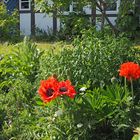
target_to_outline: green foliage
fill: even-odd
[[[117,21],[117,25],[120,31],[125,33],[129,35],[131,37],[136,37],[138,32],[139,32],[139,17],[138,10],[135,10],[139,8],[136,8],[136,5],[134,0],[122,0],[121,3],[118,16]]]
[[[18,27],[18,23],[19,23],[18,19],[18,15],[16,11],[12,13],[8,13],[8,12],[5,6],[1,4],[0,5],[0,41],[10,41],[15,42],[19,41],[19,35],[20,33]]]
[[[125,61],[132,60],[137,61],[137,55],[133,55],[136,53],[130,46],[130,42],[126,38],[122,37],[117,38],[113,36],[106,30],[102,33],[94,30],[83,31],[81,38],[77,38],[74,43],[74,48],[63,48],[62,51],[56,53],[54,47],[45,53],[39,51],[34,43],[30,42],[26,37],[23,42],[15,45],[17,49],[11,54],[3,56],[0,61],[0,139],[3,140],[15,139],[20,140],[55,140],[53,139],[62,140],[91,140],[95,139],[98,140],[131,139],[133,127],[138,126],[139,118],[140,103],[135,94],[135,101],[137,100],[133,109],[131,95],[128,89],[124,88],[118,80],[113,81],[117,83],[110,84],[110,79],[114,76],[118,75],[117,71],[121,63]],[[82,86],[87,87],[86,91],[81,93],[77,90],[77,94],[76,98],[72,100],[65,96],[57,98],[53,101],[47,104],[45,104],[41,101],[37,92],[40,80],[46,79],[53,74],[58,75],[58,78],[62,80],[71,79],[73,84],[75,83],[77,89]]]
[[[110,34],[106,34],[107,30],[103,32],[98,32],[92,29],[83,32],[82,36],[74,40],[74,48],[65,49],[65,48],[59,53],[61,54],[55,54],[55,50],[50,51],[48,54],[43,56],[41,62],[40,77],[43,78],[44,76],[48,76],[54,73],[60,77],[65,79],[69,78],[74,84],[83,84],[90,80],[93,86],[94,85],[99,86],[99,85],[103,86],[106,84],[110,83],[110,81],[113,76],[117,77],[118,75],[118,71],[120,64],[126,61],[131,61],[131,60],[135,61],[135,55],[136,51],[134,51],[131,45],[131,43],[127,38],[120,36],[121,37],[116,37]]]
[[[81,29],[89,29],[90,25],[90,21],[88,17],[85,16],[87,15],[82,12],[76,12],[78,13],[73,12],[71,13],[68,14],[70,15],[61,16],[62,27],[61,28],[59,32],[58,33],[59,38],[65,40],[73,40],[77,35],[81,35]]]
[[[58,10],[56,11],[60,14],[61,13],[62,15],[62,8],[65,9],[73,2],[73,0],[68,0],[70,1],[66,0],[62,0],[64,1],[58,0],[52,0],[52,3],[48,2],[50,1],[39,0],[35,0],[37,5],[36,8],[36,10],[39,10],[47,13],[51,12],[55,10]],[[92,2],[88,0],[74,0],[74,2],[75,2],[79,5],[77,6],[80,7],[87,5],[87,2]]]
[[[80,94],[76,101],[80,107],[77,114],[79,114],[78,116],[75,116],[75,121],[83,124],[83,128],[82,128],[85,133],[87,139],[92,139],[94,138],[99,140],[103,139],[123,139],[123,134],[125,137],[125,130],[129,130],[129,127],[131,127],[130,112],[129,113],[131,106],[131,99],[130,94],[128,90],[126,92],[123,87],[118,84],[114,84],[106,87],[105,89],[101,88],[95,88],[92,90],[87,90],[83,96],[82,94],[82,100]],[[131,135],[127,135],[127,139],[129,139]]]
[[[39,62],[40,56],[41,56],[43,52],[41,52],[37,49],[35,44],[31,43],[27,38],[25,38],[23,43],[21,43],[14,46],[18,48],[17,49],[13,51],[14,52],[10,55],[4,56],[4,58],[0,61],[0,65],[1,69],[0,68],[1,78],[0,77],[1,81],[2,79],[1,86],[3,85],[3,81],[9,81],[9,83],[14,80],[14,81],[18,78],[23,77],[27,78],[29,81],[33,82],[35,79],[38,73],[39,66]]]
[[[135,136],[131,139],[134,140],[139,140],[140,136],[138,135],[133,135]]]
[[[32,39],[38,41],[42,41],[46,42],[47,41],[52,42],[57,40],[57,36],[53,34],[53,31],[52,30],[48,28],[48,29],[47,33],[46,31],[39,28],[36,28],[36,32],[35,30],[36,34]]]
[[[39,67],[39,60],[43,52],[41,52],[37,49],[35,44],[29,41],[29,39],[25,38],[23,43],[18,44],[16,45],[17,49],[11,54],[7,55],[8,56],[5,55],[0,62],[0,113],[1,111],[0,116],[1,121],[0,130],[1,130],[0,134],[0,138],[5,140],[6,139],[16,138],[17,139],[23,139],[19,137],[18,136],[18,135],[20,131],[20,134],[24,124],[29,123],[27,118],[27,115],[30,119],[31,110],[33,109],[33,106],[31,106],[34,102],[33,98],[35,97],[36,90],[36,86],[37,85],[33,84],[37,76]]]

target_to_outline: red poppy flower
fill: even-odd
[[[75,98],[73,97],[77,94],[76,93],[74,86],[72,86],[70,81],[68,80],[60,82],[59,81],[58,88],[59,89],[57,89],[59,93],[59,95],[66,95],[70,97],[71,98]]]
[[[123,63],[120,67],[119,73],[120,71],[119,75],[125,77],[129,80],[131,79],[135,79],[135,80],[139,78],[140,78],[140,66],[137,64],[133,62],[126,62],[128,63]]]
[[[41,84],[39,88],[38,92],[41,98],[44,102],[49,102],[54,99],[58,96],[58,93],[56,92],[57,90],[58,81],[53,77],[48,78],[47,80],[43,80],[42,79]]]
[[[52,83],[58,83],[57,77],[54,75],[50,77],[45,81]]]

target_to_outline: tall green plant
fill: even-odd
[[[108,30],[104,30],[103,32],[98,32],[93,29],[91,29],[87,31],[85,30],[79,38],[76,38],[73,44],[74,48],[65,48],[58,54],[54,54],[55,50],[50,51],[49,53],[43,56],[41,61],[42,61],[40,69],[40,75],[41,79],[44,76],[50,75],[55,73],[56,74],[60,77],[65,79],[70,78],[74,85],[75,84],[83,84],[90,80],[93,85],[99,86],[99,85],[103,86],[106,84],[110,83],[110,81],[113,76],[117,77],[118,75],[117,70],[119,69],[119,65],[122,63],[126,61],[135,59],[134,56],[136,56],[131,45],[131,43],[127,38],[120,36],[121,37],[116,37],[110,34],[109,32],[107,35]]]
[[[106,87],[105,89],[101,88],[95,88],[92,90],[86,90],[83,95],[79,95],[76,100],[77,104],[81,107],[77,111],[78,117],[76,114],[75,119],[75,121],[83,124],[83,128],[80,128],[85,130],[85,134],[88,139],[92,139],[95,138],[99,140],[104,139],[126,139],[131,137],[131,133],[130,135],[126,134],[125,130],[126,131],[132,132],[128,129],[130,128],[132,124],[131,124],[129,111],[131,104],[130,99],[131,101],[129,90],[125,91],[125,88],[121,86],[118,84],[114,84]],[[78,115],[79,116],[81,117],[79,119]]]
[[[6,55],[0,62],[1,81],[1,85],[4,81],[9,81],[14,80],[14,81],[18,78],[23,77],[27,78],[30,82],[34,82],[38,73],[39,67],[39,60],[43,52],[41,52],[37,49],[35,44],[31,42],[30,41],[26,36],[23,42],[16,45],[15,46],[16,49],[11,53],[13,54]]]
[[[0,129],[0,139],[22,139],[21,135],[19,137],[19,133],[21,133],[22,128],[26,126],[23,125],[30,122],[28,120],[33,121],[33,117],[32,116],[30,117],[31,113],[33,109],[34,99],[33,99],[36,95],[36,86],[35,81],[37,77],[39,66],[39,60],[43,52],[41,52],[37,49],[35,44],[31,42],[28,38],[25,38],[23,42],[14,46],[16,49],[12,52],[13,53],[8,55],[3,57],[3,58],[0,62],[0,115],[1,122]],[[28,138],[24,136],[23,138],[27,139]],[[24,132],[23,133],[22,135],[24,135]]]

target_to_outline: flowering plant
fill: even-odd
[[[124,77],[128,79],[128,80],[132,79],[136,79],[135,80],[140,78],[140,66],[137,64],[133,62],[125,62],[127,63],[123,63],[120,67],[120,68],[119,72],[120,71],[119,75]]]
[[[58,97],[59,96],[65,95],[71,98],[74,98],[76,94],[76,91],[73,85],[71,84],[70,80],[62,81],[59,82],[53,75],[52,77],[50,77],[46,80],[42,80],[39,88],[38,92],[40,96],[43,101],[44,102],[46,103],[51,101]]]
[[[140,68],[139,64],[137,64],[133,62],[125,62],[127,63],[123,63],[120,67],[119,73],[120,71],[119,75],[123,77],[125,77],[125,90],[126,88],[126,78],[129,82],[130,80],[131,86],[132,100],[133,104],[134,102],[134,97],[133,84],[133,80],[136,80],[140,78]]]

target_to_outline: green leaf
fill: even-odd
[[[41,101],[36,101],[37,105],[42,106],[45,104]]]
[[[132,139],[133,140],[140,140],[140,136],[138,135],[134,135]]]

